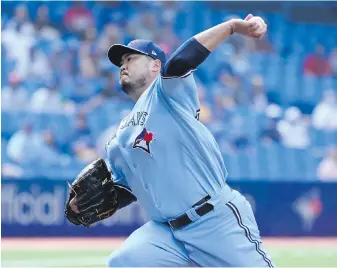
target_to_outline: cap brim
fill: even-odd
[[[111,62],[115,65],[119,67],[121,67],[121,62],[123,55],[127,54],[134,53],[140,54],[147,55],[147,54],[143,52],[136,49],[131,48],[124,45],[117,44],[112,46],[111,46],[109,50],[108,51],[108,57]]]

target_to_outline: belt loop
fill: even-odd
[[[196,212],[194,208],[191,209],[186,212],[186,214],[192,222],[193,222],[200,218],[200,217]]]

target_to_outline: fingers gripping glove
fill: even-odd
[[[110,171],[109,171],[105,162],[101,157],[84,168],[71,185],[68,183],[71,190],[69,198],[66,204],[65,213],[66,216],[69,221],[76,225],[83,225],[87,227],[98,221],[105,219],[113,215],[119,208],[118,196],[112,180]],[[75,196],[76,203],[79,213],[73,212],[70,206],[70,202]]]

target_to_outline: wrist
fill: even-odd
[[[233,35],[236,31],[236,29],[237,19],[232,19],[228,21],[228,24],[230,28],[230,35]]]

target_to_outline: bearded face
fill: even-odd
[[[140,54],[125,54],[122,59],[122,64],[120,70],[120,79],[119,81],[122,89],[126,94],[130,95],[140,88],[145,87],[146,83],[150,76],[149,63],[149,59],[147,56]]]

